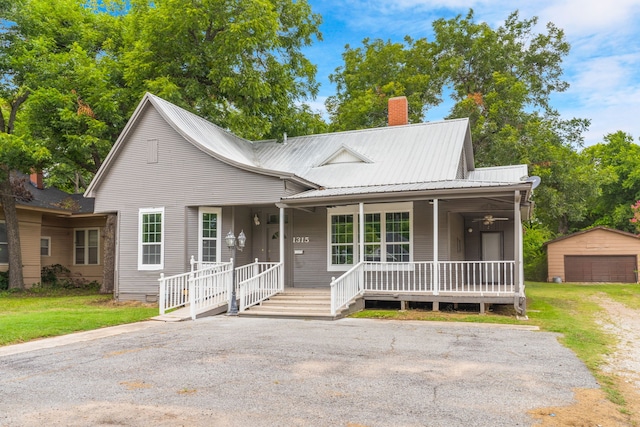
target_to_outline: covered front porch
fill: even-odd
[[[332,208],[312,206],[281,206],[265,225],[269,233],[258,233],[266,208],[234,209],[253,219],[255,228],[250,235],[267,237],[269,260],[255,258],[253,263],[237,267],[234,282],[232,262],[201,264],[193,260],[190,272],[160,279],[160,312],[182,306],[189,306],[193,318],[205,311],[224,312],[230,304],[234,284],[240,313],[244,313],[291,288],[325,289],[330,298],[327,315],[334,318],[351,309],[358,300],[416,301],[431,302],[436,311],[440,303],[478,303],[481,313],[487,304],[513,304],[519,314],[524,315],[526,310],[522,272],[522,239],[520,191],[462,198],[449,197],[445,199],[434,198],[403,202],[402,209],[409,203],[406,238],[400,233],[386,232],[387,246],[371,237],[372,209],[379,209],[380,204],[361,202],[351,208],[357,210],[351,223],[358,226],[344,244],[334,244],[335,224],[331,217]],[[257,239],[248,238],[246,252],[258,254],[266,251],[256,246]],[[331,258],[337,263],[351,261],[346,267],[331,265]],[[321,236],[326,232],[329,238]]]

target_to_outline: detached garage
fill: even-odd
[[[640,252],[640,239],[634,234],[604,227],[596,227],[591,229],[558,238],[546,243],[548,258],[548,280],[552,281],[558,277],[564,282],[603,282],[638,283],[638,256]]]

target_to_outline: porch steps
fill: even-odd
[[[259,305],[254,306],[239,314],[240,316],[253,317],[290,318],[324,320],[334,320],[342,317],[354,311],[358,304],[352,304],[349,308],[338,313],[334,316],[331,315],[331,301],[330,290],[326,288],[286,288],[285,291],[278,294],[263,302]]]

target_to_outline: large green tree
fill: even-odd
[[[316,67],[302,54],[302,49],[321,37],[319,30],[320,16],[313,13],[306,0],[205,0],[194,2],[179,0],[133,0],[124,24],[124,41],[120,57],[123,64],[126,86],[139,93],[149,91],[187,108],[240,135],[252,139],[281,136],[284,131],[292,135],[305,131],[298,123],[310,124],[312,128],[322,125],[320,117],[301,104],[308,98],[316,95],[318,86],[315,80]]]
[[[640,146],[635,143],[632,136],[622,131],[605,135],[603,142],[584,148],[583,154],[586,159],[593,164],[597,174],[592,177],[600,183],[601,193],[589,206],[588,215],[583,225],[602,225],[617,229],[634,232],[635,228],[629,221],[632,216],[631,205],[640,199]]]
[[[473,10],[465,16],[436,20],[433,24],[433,41],[407,39],[402,43],[364,40],[362,48],[347,47],[343,56],[345,62],[332,77],[337,86],[337,95],[328,99],[327,107],[331,115],[331,127],[335,129],[353,129],[385,125],[387,97],[403,95],[409,98],[411,122],[421,121],[442,94],[448,93],[455,102],[447,118],[469,117],[477,167],[523,163],[528,164],[530,174],[541,175],[543,184],[534,192],[543,226],[557,233],[565,233],[576,223],[585,219],[587,202],[597,191],[597,183],[590,179],[593,170],[577,150],[582,144],[581,136],[589,121],[578,119],[562,120],[551,104],[550,94],[564,91],[569,85],[562,79],[562,59],[570,52],[563,31],[549,22],[541,31],[536,18],[520,19],[518,12],[511,13],[502,25],[494,28],[483,22],[475,22]]]
[[[385,42],[379,39],[374,40],[364,39],[362,47],[353,48],[347,45],[343,54],[344,65],[336,69],[335,73],[330,76],[330,80],[336,85],[336,95],[329,97],[326,104],[331,120],[331,130],[350,130],[385,126],[387,122],[388,99],[397,96],[406,96],[409,104],[409,122],[414,123],[423,121],[425,114],[429,107],[439,104],[441,100],[442,82],[434,61],[434,46],[425,39],[414,40],[407,36],[403,43]]]
[[[9,288],[20,288],[24,286],[19,228],[16,206],[16,200],[27,199],[29,194],[23,189],[23,183],[16,179],[13,172],[18,171],[26,172],[35,167],[40,167],[47,156],[47,151],[16,133],[22,108],[31,93],[24,77],[28,70],[24,63],[23,51],[28,41],[21,36],[10,19],[22,6],[20,1],[8,2],[2,1],[0,5],[0,38],[0,197],[5,223],[8,247]]]

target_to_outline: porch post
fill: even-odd
[[[515,292],[519,295],[522,289],[522,277],[521,273],[522,259],[522,253],[523,249],[522,244],[522,228],[520,210],[520,195],[519,191],[515,191],[514,200],[514,259],[515,263],[514,270],[514,278]]]
[[[514,306],[518,315],[526,316],[526,298],[524,290],[524,276],[523,253],[523,239],[521,218],[520,205],[521,195],[519,191],[515,191],[514,198],[514,248],[515,254],[514,259],[515,263],[514,274],[514,278],[516,289],[514,300]]]
[[[439,275],[438,252],[439,248],[438,241],[438,222],[439,224],[438,215],[438,199],[433,199],[433,295],[439,295],[439,281],[440,275]]]
[[[364,237],[365,231],[364,204],[364,203],[360,201],[359,206],[359,258],[358,256],[359,262],[364,262],[364,251],[365,241]]]
[[[280,208],[280,261],[284,266],[284,237],[285,239],[284,232],[284,208]],[[282,271],[282,275],[279,279],[283,281],[280,285],[280,287],[284,289],[285,280],[284,279],[284,271],[285,269],[283,267]]]

